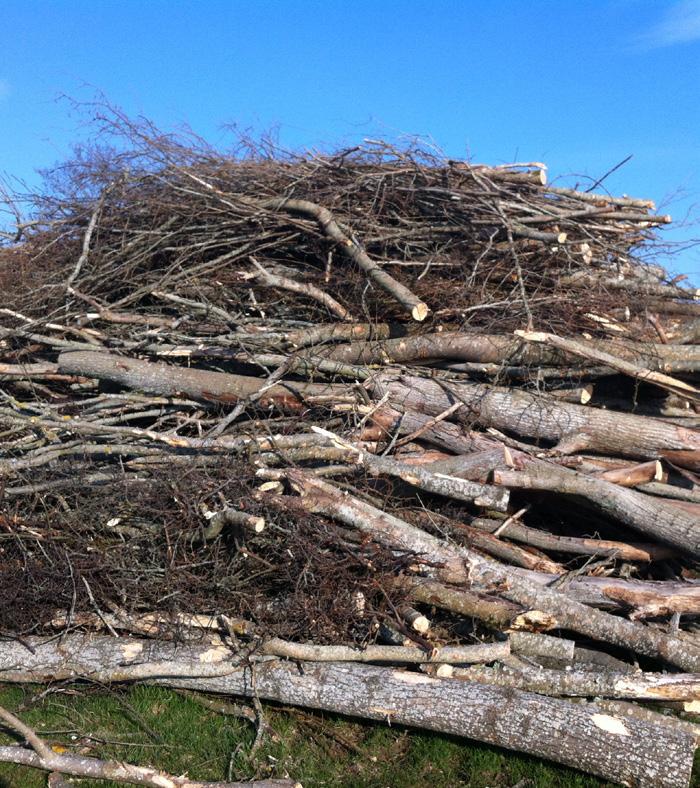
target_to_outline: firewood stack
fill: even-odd
[[[671,221],[649,201],[548,185],[544,164],[490,167],[444,159],[423,148],[397,149],[376,140],[333,155],[286,155],[265,146],[224,154],[115,117],[109,129],[121,143],[78,157],[52,176],[43,194],[7,199],[17,218],[0,250],[2,363],[1,444],[0,682],[145,681],[194,690],[244,695],[449,733],[537,755],[627,785],[688,786],[699,728],[691,716],[700,709],[700,588],[696,568],[700,550],[700,308],[698,292],[654,263],[659,227]],[[0,747],[0,760],[29,759],[22,747]],[[70,763],[46,764],[38,751],[33,765],[70,772]]]

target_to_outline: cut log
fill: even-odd
[[[491,668],[483,666],[472,668],[454,668],[451,675],[456,678],[492,685],[515,688],[547,695],[667,701],[700,700],[700,674],[632,673],[618,673],[606,671],[576,670],[556,670],[529,666],[522,661],[516,668],[507,664]]]
[[[347,236],[340,228],[331,212],[325,207],[307,200],[285,199],[268,200],[263,206],[275,210],[305,215],[311,217],[318,223],[325,235],[337,244],[340,250],[361,268],[371,280],[387,292],[410,313],[413,319],[421,323],[429,314],[429,307],[405,286],[381,268],[379,264],[370,258],[360,244]]]
[[[354,454],[356,462],[374,475],[387,475],[402,479],[409,484],[432,493],[462,501],[472,502],[477,506],[499,511],[507,511],[509,497],[500,489],[491,485],[478,484],[442,473],[434,473],[419,466],[406,464],[389,457],[379,456],[363,450],[357,446],[344,440],[333,434],[319,428],[312,428],[318,433],[323,435],[341,449],[348,450]]]
[[[649,418],[606,411],[550,399],[527,392],[483,385],[446,382],[412,376],[393,376],[381,373],[372,380],[376,396],[388,395],[391,408],[433,416],[443,412],[455,403],[462,402],[465,407],[465,417],[481,425],[511,432],[533,440],[555,443],[559,452],[570,453],[585,450],[621,456],[655,459],[673,455],[675,463],[692,468],[700,468],[700,432]]]
[[[604,364],[624,374],[655,385],[695,402],[700,402],[700,391],[694,386],[683,381],[663,373],[648,369],[607,352],[589,346],[582,342],[562,338],[553,334],[525,331],[515,331],[516,335],[530,342],[544,343],[595,362]]]
[[[670,559],[678,554],[672,548],[652,543],[632,543],[591,538],[562,536],[527,526],[519,522],[510,522],[500,534],[502,538],[530,545],[539,549],[571,554],[615,557],[622,560],[647,562]],[[474,518],[470,525],[491,533],[504,525],[497,519]]]
[[[87,351],[61,353],[57,364],[60,372],[111,381],[130,388],[171,396],[184,395],[211,402],[234,403],[244,398],[255,395],[266,381],[256,378],[151,362],[104,353]],[[276,406],[285,409],[299,410],[307,403],[311,404],[355,401],[355,397],[348,397],[348,387],[330,384],[293,383],[278,383],[269,389],[257,403],[258,407]]]
[[[587,372],[580,355],[564,347],[526,342],[518,335],[512,337],[494,334],[479,334],[460,332],[442,332],[386,339],[380,338],[337,345],[329,349],[319,348],[318,353],[325,358],[343,363],[372,365],[385,364],[414,364],[442,360],[504,365],[580,367],[583,374]],[[585,345],[593,350],[606,353],[625,361],[644,365],[657,372],[693,370],[700,367],[700,349],[696,346],[642,343],[619,340],[591,340]]]
[[[595,509],[637,530],[654,537],[682,551],[687,551],[696,556],[700,556],[700,519],[666,501],[596,478],[592,478],[580,473],[548,463],[527,458],[525,470],[521,471],[495,469],[492,476],[496,483],[511,488],[548,491],[583,497]]]
[[[99,677],[99,681],[122,680],[125,658],[151,676],[150,682],[177,688],[255,697],[288,704],[448,733],[535,755],[589,772],[624,785],[654,785],[660,788],[688,788],[695,747],[695,736],[628,716],[610,714],[594,704],[575,704],[513,689],[431,677],[412,672],[351,663],[305,663],[301,672],[295,662],[267,661],[252,668],[236,665],[227,649],[219,649],[215,658],[210,648],[101,637],[68,636],[60,642],[33,638],[28,641],[33,653],[17,642],[0,643],[0,665],[13,665],[15,680],[35,681],[38,674],[50,679],[53,672],[73,679]],[[204,677],[202,667],[216,658],[227,668],[225,675]],[[164,676],[149,668],[148,660],[158,656]],[[170,661],[167,670],[162,660],[165,656]]]

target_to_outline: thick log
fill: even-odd
[[[441,381],[413,376],[394,376],[379,373],[372,381],[376,396],[388,394],[391,407],[409,412],[414,411],[432,416],[443,412],[455,403],[463,403],[466,417],[484,426],[515,433],[533,440],[555,443],[558,451],[572,453],[583,450],[644,459],[656,459],[673,455],[675,463],[692,468],[700,468],[700,432],[653,419],[627,414],[622,414],[559,401],[527,392],[492,386]]]
[[[17,642],[0,643],[0,664],[13,664],[15,679],[31,681],[34,674],[50,677],[54,666],[63,677],[69,664],[72,670],[71,679],[99,677],[100,681],[122,680],[127,660],[161,685],[233,695],[252,696],[267,700],[448,733],[531,754],[565,764],[625,785],[653,785],[662,788],[685,788],[689,784],[696,738],[689,733],[626,716],[609,714],[594,704],[576,704],[514,689],[434,678],[413,672],[351,663],[305,663],[302,672],[295,662],[269,661],[250,667],[236,665],[227,649],[214,649],[138,640],[97,637],[68,636],[60,642],[30,639],[33,653]],[[156,655],[169,658],[167,670],[161,660],[163,676],[148,668],[147,660]],[[207,665],[227,668],[217,676],[202,676]]]
[[[210,680],[190,680],[187,687],[237,694],[257,693],[262,698],[366,718],[440,731],[535,755],[578,768],[625,785],[686,786],[689,782],[695,745],[695,737],[683,732],[672,732],[629,717],[616,717],[599,711],[595,705],[581,706],[515,690],[442,680],[407,672],[361,665],[305,663],[303,674],[294,665],[270,664],[256,670],[254,687],[242,677],[232,675]]]
[[[343,363],[374,365],[395,363],[400,364],[445,360],[489,364],[500,364],[542,366],[560,365],[566,367],[582,363],[579,355],[562,348],[525,342],[521,338],[490,334],[476,334],[460,332],[443,332],[388,339],[375,339],[338,345],[326,350],[319,349],[320,356]],[[644,365],[657,372],[692,370],[700,368],[700,347],[694,346],[630,342],[621,340],[590,340],[586,345],[598,351],[604,351],[626,361]]]
[[[692,514],[662,499],[654,498],[643,493],[545,462],[526,458],[525,469],[521,471],[495,469],[492,480],[509,488],[541,490],[582,497],[595,509],[635,529],[660,540],[682,551],[687,551],[696,556],[700,556],[700,520]]]
[[[700,674],[634,673],[618,673],[607,671],[575,670],[556,670],[530,666],[520,660],[516,668],[507,664],[491,668],[484,666],[469,668],[454,668],[451,673],[453,677],[486,684],[520,689],[547,695],[666,701],[700,700]]]
[[[58,366],[60,372],[109,381],[131,388],[169,396],[184,395],[211,402],[235,403],[242,399],[253,396],[265,385],[265,381],[257,378],[157,363],[100,352],[67,352],[59,355]],[[347,386],[290,382],[277,384],[268,389],[257,403],[258,407],[276,406],[284,409],[299,410],[307,403],[355,401],[348,397]]]
[[[641,706],[629,701],[606,699],[596,699],[596,705],[613,715],[631,716],[641,720],[662,726],[667,726],[676,730],[681,730],[695,737],[696,742],[700,745],[700,726],[688,720],[653,710],[645,706]],[[572,698],[573,702],[589,703],[587,700],[576,701]]]

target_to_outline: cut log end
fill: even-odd
[[[253,515],[249,521],[253,531],[258,534],[264,532],[266,525],[264,518],[260,517],[255,517]]]
[[[415,321],[420,322],[424,321],[429,313],[429,308],[424,302],[420,302],[414,306],[411,311],[411,315]]]

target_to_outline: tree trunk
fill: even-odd
[[[254,396],[266,383],[263,379],[151,362],[100,352],[63,352],[59,357],[58,366],[60,372],[111,381],[127,387],[169,396],[184,395],[213,402],[234,403],[243,398]],[[291,382],[277,384],[268,389],[258,401],[258,407],[264,407],[272,405],[285,409],[300,410],[306,402],[315,403],[324,402],[355,401],[354,397],[349,398],[347,386]]]
[[[419,673],[352,663],[289,662],[274,660],[250,667],[236,665],[227,649],[103,637],[66,636],[61,642],[34,638],[29,642],[34,654],[17,642],[0,643],[0,664],[13,666],[0,680],[35,681],[38,674],[48,679],[84,677],[101,681],[123,680],[127,660],[152,682],[173,687],[234,695],[255,696],[262,699],[447,733],[538,756],[583,770],[624,785],[684,788],[689,785],[695,747],[695,736],[628,716],[612,715],[592,704],[576,704],[510,688],[484,686],[476,683],[433,678]],[[158,657],[161,672],[149,669],[148,659]],[[220,667],[220,675],[205,675],[210,667]]]
[[[567,453],[585,450],[607,454],[648,459],[662,458],[672,451],[675,463],[700,470],[700,432],[653,419],[627,414],[622,414],[554,400],[527,392],[483,385],[446,382],[412,376],[394,377],[381,373],[373,381],[375,392],[378,396],[388,394],[391,407],[405,411],[415,411],[431,416],[442,413],[455,403],[463,402],[465,418],[487,427],[493,427],[538,441],[556,443],[558,450]]]

